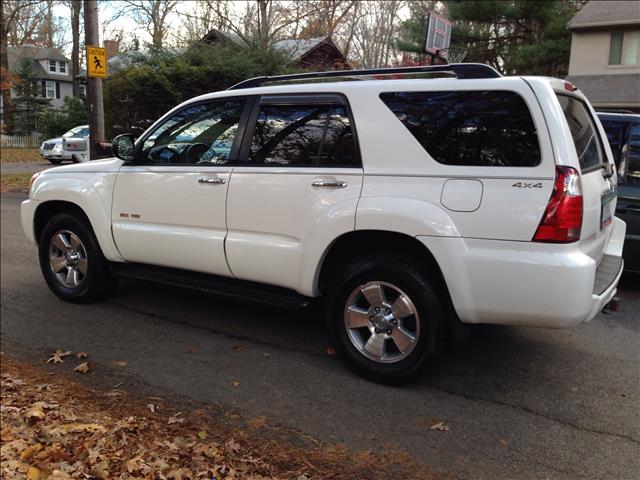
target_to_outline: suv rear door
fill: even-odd
[[[309,278],[306,268],[315,268],[326,245],[341,234],[354,229],[356,207],[362,186],[362,168],[352,119],[346,99],[336,94],[263,96],[256,102],[252,116],[248,123],[240,155],[240,165],[234,168],[231,178],[227,201],[227,234],[225,249],[229,266],[235,277],[296,289],[301,293],[312,294],[311,290],[299,291],[300,278]]]

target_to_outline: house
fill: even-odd
[[[273,47],[285,53],[289,58],[292,65],[309,70],[319,70],[350,69],[351,67],[347,59],[334,43],[330,37],[317,37],[306,39],[287,39],[276,41],[273,45]],[[208,34],[203,37],[201,41],[206,44],[225,43],[241,48],[247,48],[247,44],[241,37],[234,33],[213,29]]]
[[[636,1],[591,1],[586,3],[567,25],[572,34],[572,39],[568,79],[584,92],[596,109],[603,110],[624,110],[640,113],[640,7]]]
[[[21,47],[8,47],[7,54],[9,70],[15,74],[20,70],[21,63],[23,58],[27,58],[31,61],[42,87],[42,96],[50,99],[51,106],[55,108],[60,108],[64,103],[64,97],[73,96],[73,83],[71,73],[71,61],[56,49],[28,46]],[[16,93],[15,88],[11,88],[11,94],[12,98],[16,98]]]

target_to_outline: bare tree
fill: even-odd
[[[223,18],[231,18],[231,6],[229,2],[224,0],[197,0],[190,5],[195,5],[193,12],[178,11],[182,21],[176,39],[179,44],[192,44],[200,40],[213,29],[225,29],[225,21]],[[215,3],[214,9],[210,6]],[[221,11],[222,15],[217,14]]]
[[[80,24],[81,24],[80,20],[82,8],[82,0],[67,0],[65,4],[70,10],[71,15],[70,18],[72,38],[71,71],[73,82],[73,96],[75,97],[79,95],[79,83],[76,77],[80,71]]]
[[[353,56],[360,66],[367,68],[386,66],[393,60],[396,54],[394,41],[398,31],[399,19],[398,13],[405,2],[398,0],[386,0],[382,1],[365,1],[358,4],[359,9],[366,11],[366,15],[361,16],[353,31]]]
[[[151,44],[154,49],[162,50],[165,45],[168,35],[170,27],[169,14],[175,10],[179,2],[176,0],[123,0],[123,8],[116,12],[116,17],[127,15],[131,15],[134,20],[150,35],[152,40]]]

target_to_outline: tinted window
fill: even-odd
[[[628,147],[627,174],[626,181],[634,183],[640,183],[640,124],[634,124],[631,128]]]
[[[582,170],[602,164],[604,160],[603,150],[592,119],[585,104],[581,101],[572,97],[565,95],[557,95],[569,127]]]
[[[235,138],[244,104],[240,99],[232,101],[201,104],[185,108],[172,116],[155,130],[144,142],[141,156],[143,163],[162,164],[184,164],[221,165],[226,163],[229,159]]]
[[[624,122],[603,119],[601,118],[601,122],[605,131],[606,136],[613,154],[614,160],[617,166],[619,164],[624,135],[626,126]]]
[[[323,165],[346,166],[358,165],[358,160],[355,153],[354,138],[345,106],[317,105],[262,105],[258,115],[249,154],[249,161],[254,164],[300,166],[319,166]]]
[[[515,93],[503,91],[443,91],[437,92],[406,92],[382,93],[380,97],[429,154],[438,162],[449,165],[484,166],[534,166],[540,163],[540,152],[536,129],[527,106],[522,98]]]

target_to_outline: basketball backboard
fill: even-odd
[[[433,12],[429,12],[427,19],[427,33],[425,43],[425,52],[444,58],[447,58],[447,49],[449,48],[451,37],[451,22],[443,16]]]

